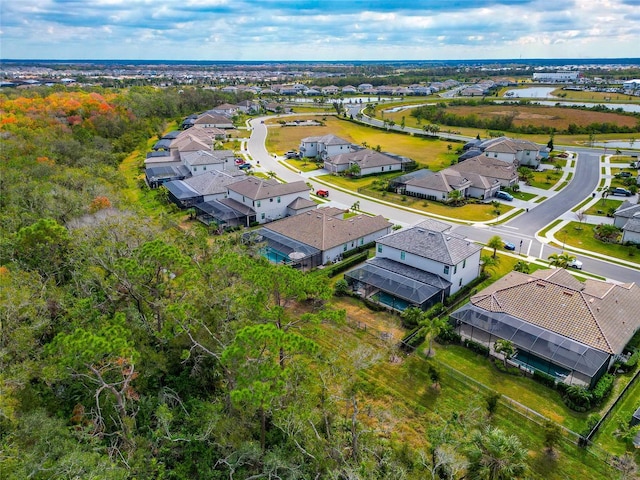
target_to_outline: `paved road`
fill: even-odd
[[[505,224],[493,227],[483,225],[467,226],[453,224],[453,230],[474,241],[486,243],[491,236],[496,235],[516,245],[516,253],[525,254],[531,258],[547,259],[552,253],[561,253],[562,250],[538,241],[535,237],[535,233],[589,196],[597,187],[600,173],[599,158],[600,153],[596,150],[582,149],[571,149],[579,152],[575,174],[567,187],[528,212],[524,213]],[[293,171],[283,165],[265,150],[267,127],[259,117],[251,121],[252,134],[246,146],[255,164],[259,163],[262,170],[275,172],[280,179],[287,182],[298,181],[302,179],[312,184],[315,191],[323,185],[307,174]],[[393,223],[404,226],[412,225],[426,218],[423,214],[402,209],[393,204],[369,200],[352,193],[332,188],[328,204],[343,208],[349,208],[358,200],[362,212],[382,215]],[[611,279],[623,282],[640,282],[640,273],[634,269],[577,254],[577,258],[582,261],[584,270]]]

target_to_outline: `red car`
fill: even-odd
[[[328,190],[321,189],[316,191],[316,195],[320,197],[325,197],[325,198],[329,196],[329,194]]]

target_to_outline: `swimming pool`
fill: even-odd
[[[570,372],[570,371],[547,361],[528,352],[518,351],[514,357],[511,360],[527,368],[531,368],[555,377],[559,380],[563,380]]]
[[[403,311],[411,305],[408,302],[402,299],[393,296],[385,292],[379,291],[370,298],[380,303],[400,311]]]
[[[288,255],[270,246],[266,246],[260,250],[260,254],[266,258],[273,263],[290,263],[290,259]]]

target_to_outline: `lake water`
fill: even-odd
[[[528,87],[530,88],[518,89],[512,89],[505,92],[504,96],[511,98],[558,98],[550,94],[558,87]]]

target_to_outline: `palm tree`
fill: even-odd
[[[437,336],[442,330],[446,324],[446,319],[437,317],[432,319],[425,317],[420,323],[421,328],[419,334],[423,334],[425,338],[428,342],[428,351],[427,355],[432,357],[432,344],[433,338]]]
[[[489,255],[483,255],[481,258],[481,275],[483,275],[487,269],[491,269],[496,266],[499,262],[499,260],[497,257],[493,257]]]
[[[555,253],[549,256],[548,259],[551,265],[560,268],[567,268],[572,261],[576,259],[576,257],[564,252],[559,254]]]
[[[514,345],[511,341],[504,339],[498,339],[494,344],[494,351],[497,353],[503,353],[503,358],[504,366],[507,367],[507,361],[514,355],[516,350]]]
[[[487,245],[488,247],[493,249],[493,255],[492,255],[495,260],[496,257],[496,253],[498,248],[502,247],[503,243],[503,242],[500,236],[496,235],[494,235],[488,240]]]
[[[489,427],[483,431],[478,431],[473,435],[471,448],[468,453],[469,463],[468,478],[476,480],[510,480],[520,478],[527,473],[527,450],[523,448],[519,439],[513,435],[507,435],[501,429]]]
[[[514,265],[513,270],[515,271],[523,273],[529,273],[530,271],[530,265],[526,262],[522,260],[520,260]]]
[[[448,201],[454,205],[459,205],[463,198],[463,195],[461,191],[457,190],[453,190],[448,193]]]
[[[408,328],[413,328],[419,325],[423,318],[424,311],[417,307],[407,307],[403,312],[401,316],[403,325]]]

